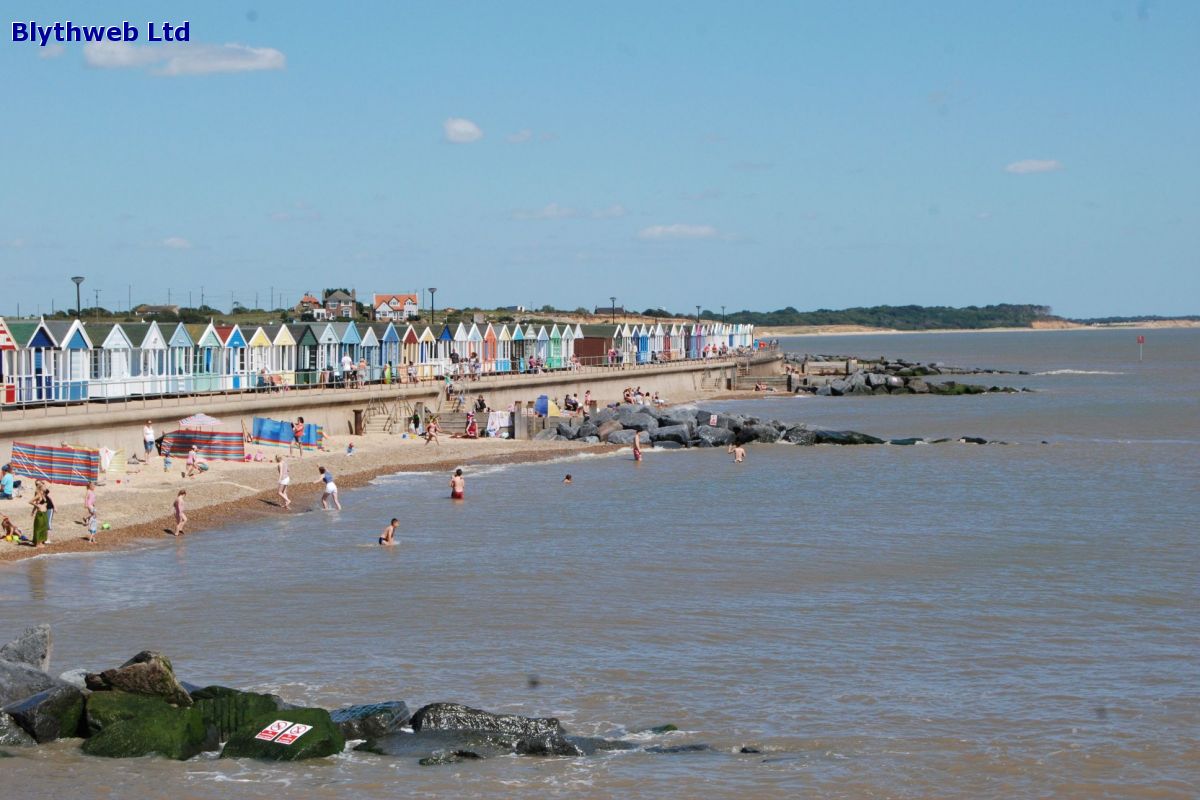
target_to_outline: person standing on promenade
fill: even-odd
[[[389,524],[383,530],[378,539],[378,545],[395,545],[394,536],[395,531],[398,526],[398,518],[392,518]]]
[[[410,359],[407,363],[406,371],[408,384],[412,384],[417,383],[417,372],[415,364]]]
[[[142,435],[144,448],[144,456],[147,461],[154,450],[155,438],[155,434],[152,422],[148,420],[143,427]]]
[[[186,489],[180,489],[173,503],[173,511],[176,522],[173,535],[178,537],[184,534],[184,527],[188,520],[185,510],[185,497],[187,493]]]
[[[276,459],[278,478],[278,488],[277,493],[283,502],[283,509],[287,511],[290,507],[290,499],[288,495],[288,487],[290,484],[289,466],[282,456],[277,454]]]
[[[303,458],[303,440],[305,425],[303,417],[298,417],[292,426],[292,431],[293,439],[289,446],[289,457],[291,453],[292,446],[295,445],[299,451],[299,456]]]
[[[340,511],[342,509],[338,495],[338,489],[334,480],[333,473],[322,466],[318,466],[318,470],[321,476],[321,480],[323,484],[323,490],[321,502],[321,506],[323,510],[329,510],[329,504],[331,500],[336,509]]]
[[[465,495],[465,480],[462,469],[458,468],[455,472],[450,481],[451,495],[451,499],[460,500],[464,499]]]

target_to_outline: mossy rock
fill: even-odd
[[[194,707],[182,708],[174,706],[159,698],[116,691],[95,692],[87,699],[86,722],[90,737],[83,744],[83,752],[95,756],[115,758],[137,757],[154,754],[177,760],[185,760],[207,750],[215,750],[219,745],[216,729],[206,724],[199,710]]]
[[[38,693],[19,702],[5,706],[3,711],[40,744],[62,738],[73,738],[80,735],[84,712],[84,696],[75,686],[62,684]]]
[[[225,741],[239,733],[256,734],[262,726],[254,727],[252,721],[263,715],[276,714],[286,706],[278,696],[242,691],[226,687],[213,685],[191,692],[195,705],[206,724],[215,727],[221,740]]]
[[[328,711],[317,708],[298,708],[273,711],[249,718],[247,729],[232,735],[221,752],[221,758],[249,758],[268,761],[293,761],[331,756],[343,751],[345,740],[339,728],[332,720]],[[283,721],[311,726],[309,730],[289,744],[255,738],[258,732],[278,721]]]

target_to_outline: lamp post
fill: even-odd
[[[611,308],[611,313],[610,322],[615,325],[615,296],[610,296]]]
[[[725,322],[725,305],[721,305],[721,319],[723,325]]]
[[[81,291],[80,286],[85,279],[83,276],[75,276],[70,279],[76,284],[77,303],[76,306],[76,317],[81,319]]]
[[[436,306],[435,295],[437,290],[436,287],[431,287],[427,290],[430,292],[431,312],[431,329],[436,328]]]
[[[698,326],[700,323],[700,318],[701,306],[696,304],[696,322]]]

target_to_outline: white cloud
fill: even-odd
[[[562,206],[557,203],[551,203],[540,209],[530,210],[521,210],[514,212],[513,218],[520,220],[532,220],[563,219],[577,216],[577,212],[573,209],[568,207]]]
[[[42,59],[51,59],[56,58],[62,55],[66,52],[66,47],[62,44],[53,44],[39,49],[38,57]]]
[[[627,211],[622,204],[616,203],[604,209],[594,211],[591,216],[596,219],[613,219],[622,217],[626,215]]]
[[[176,236],[172,236],[162,240],[162,246],[171,249],[181,250],[192,249],[192,243],[188,240],[182,237]]]
[[[638,234],[638,238],[646,240],[692,239],[710,239],[718,237],[718,232],[715,227],[708,225],[677,224],[667,225],[656,225],[643,228]]]
[[[1013,174],[1032,174],[1059,171],[1065,169],[1064,165],[1060,161],[1056,160],[1027,159],[1013,162],[1005,166],[1004,171]]]
[[[451,117],[445,120],[443,124],[445,140],[454,143],[473,143],[483,137],[483,132],[476,123],[468,119]]]
[[[219,45],[185,43],[139,46],[123,42],[92,42],[84,46],[85,63],[90,67],[104,69],[147,68],[154,74],[165,76],[195,75],[283,69],[287,63],[284,54],[274,48],[257,48],[234,43]]]
[[[525,143],[531,141],[533,138],[534,134],[531,129],[526,128],[510,134],[506,137],[508,142],[516,144]]]

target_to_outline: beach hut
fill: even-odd
[[[471,347],[471,343],[469,340],[469,333],[461,321],[459,322],[454,331],[452,347],[452,351],[457,357],[459,363],[464,364],[468,361]]]
[[[490,321],[482,333],[482,345],[480,355],[483,371],[488,374],[496,373],[497,369],[496,365],[498,337],[493,325]]]
[[[408,323],[401,339],[401,352],[400,359],[397,363],[399,373],[407,379],[407,369],[409,364],[414,366],[418,365],[421,359],[421,353],[420,336],[412,325]]]
[[[512,370],[512,335],[508,328],[507,324],[502,324],[501,328],[496,334],[495,369],[498,372],[508,372]]]
[[[616,329],[612,324],[590,324],[577,326],[573,346],[575,355],[579,357],[582,363],[589,365],[607,364],[608,351],[613,347],[613,336]]]
[[[364,325],[362,330],[359,351],[360,360],[365,360],[367,365],[367,374],[360,378],[366,381],[382,381],[382,366],[380,362],[382,346],[372,325]]]
[[[343,372],[344,359],[348,357],[353,365],[357,365],[361,355],[361,347],[362,337],[354,321],[336,321],[329,324],[337,336],[338,344],[335,358],[331,364],[331,369],[339,375]]]
[[[520,325],[515,323],[511,334],[510,347],[510,367],[511,371],[522,373],[526,370],[527,362],[525,335]]]
[[[664,328],[661,322],[657,322],[651,329],[650,334],[649,348],[652,361],[663,360],[665,332]]]
[[[437,360],[437,337],[429,326],[425,326],[418,338],[418,357],[415,362],[417,367],[418,377],[423,380],[434,376]]]
[[[191,324],[186,326],[188,334],[194,343],[194,354],[192,376],[192,389],[197,392],[219,391],[222,386],[222,360],[223,344],[212,322],[206,324]]]
[[[535,351],[539,362],[543,367],[547,366],[550,348],[550,336],[545,326],[540,326],[535,335],[536,342]]]
[[[195,342],[184,323],[176,323],[167,340],[167,393],[187,394],[194,390],[193,372],[195,368]]]
[[[297,349],[296,340],[289,325],[279,323],[264,326],[263,330],[270,338],[271,344],[267,369],[268,373],[273,376],[278,376],[282,385],[289,386],[294,384],[297,359]]]
[[[562,363],[565,368],[571,366],[574,353],[574,326],[567,324],[562,331]]]
[[[390,364],[392,381],[396,382],[398,374],[403,374],[402,363],[402,339],[401,334],[394,323],[390,321],[386,323],[377,323],[372,326],[380,343],[378,365],[382,373],[383,368]]]
[[[467,332],[467,338],[469,354],[473,354],[478,361],[481,370],[484,370],[483,336],[477,324],[473,323],[471,327]]]
[[[17,343],[3,318],[0,318],[0,402],[8,404],[16,402],[17,355],[18,349]]]
[[[252,331],[247,339],[248,361],[248,372],[251,377],[251,386],[258,386],[259,377],[271,372],[272,353],[273,345],[271,334],[263,326],[259,326]]]
[[[321,347],[318,337],[318,332],[314,324],[306,323],[293,323],[286,326],[292,339],[295,343],[295,362],[294,385],[313,385],[319,382],[320,372],[320,353]]]
[[[314,333],[317,339],[317,361],[318,383],[329,383],[340,370],[340,355],[341,341],[338,333],[331,322],[319,322],[314,324]]]
[[[436,375],[440,376],[447,373],[451,361],[450,356],[454,351],[453,347],[454,343],[454,334],[447,323],[442,329],[438,336],[437,343],[435,350],[436,358]]]
[[[22,400],[37,401],[70,401],[87,399],[90,370],[90,356],[93,345],[80,320],[66,321],[47,321],[43,319],[35,324],[22,352],[20,395]],[[14,324],[9,330],[16,330]]]
[[[557,324],[554,324],[548,334],[548,345],[546,363],[547,367],[551,369],[559,369],[563,367],[562,333]]]
[[[635,327],[635,338],[637,350],[637,363],[646,363],[650,361],[650,346],[651,330],[648,325],[642,324]]]
[[[224,349],[221,353],[220,369],[221,373],[221,386],[225,389],[243,389],[254,385],[254,381],[249,378],[246,340],[239,326],[235,325],[219,325],[214,327]]]
[[[93,344],[90,361],[88,397],[95,398],[127,397],[130,393],[131,365],[133,345],[121,325],[108,323],[85,324],[85,329]]]
[[[166,337],[157,322],[146,323],[123,323],[122,327],[133,347],[131,358],[131,370],[133,377],[130,389],[131,395],[162,395],[168,391],[168,347]]]

